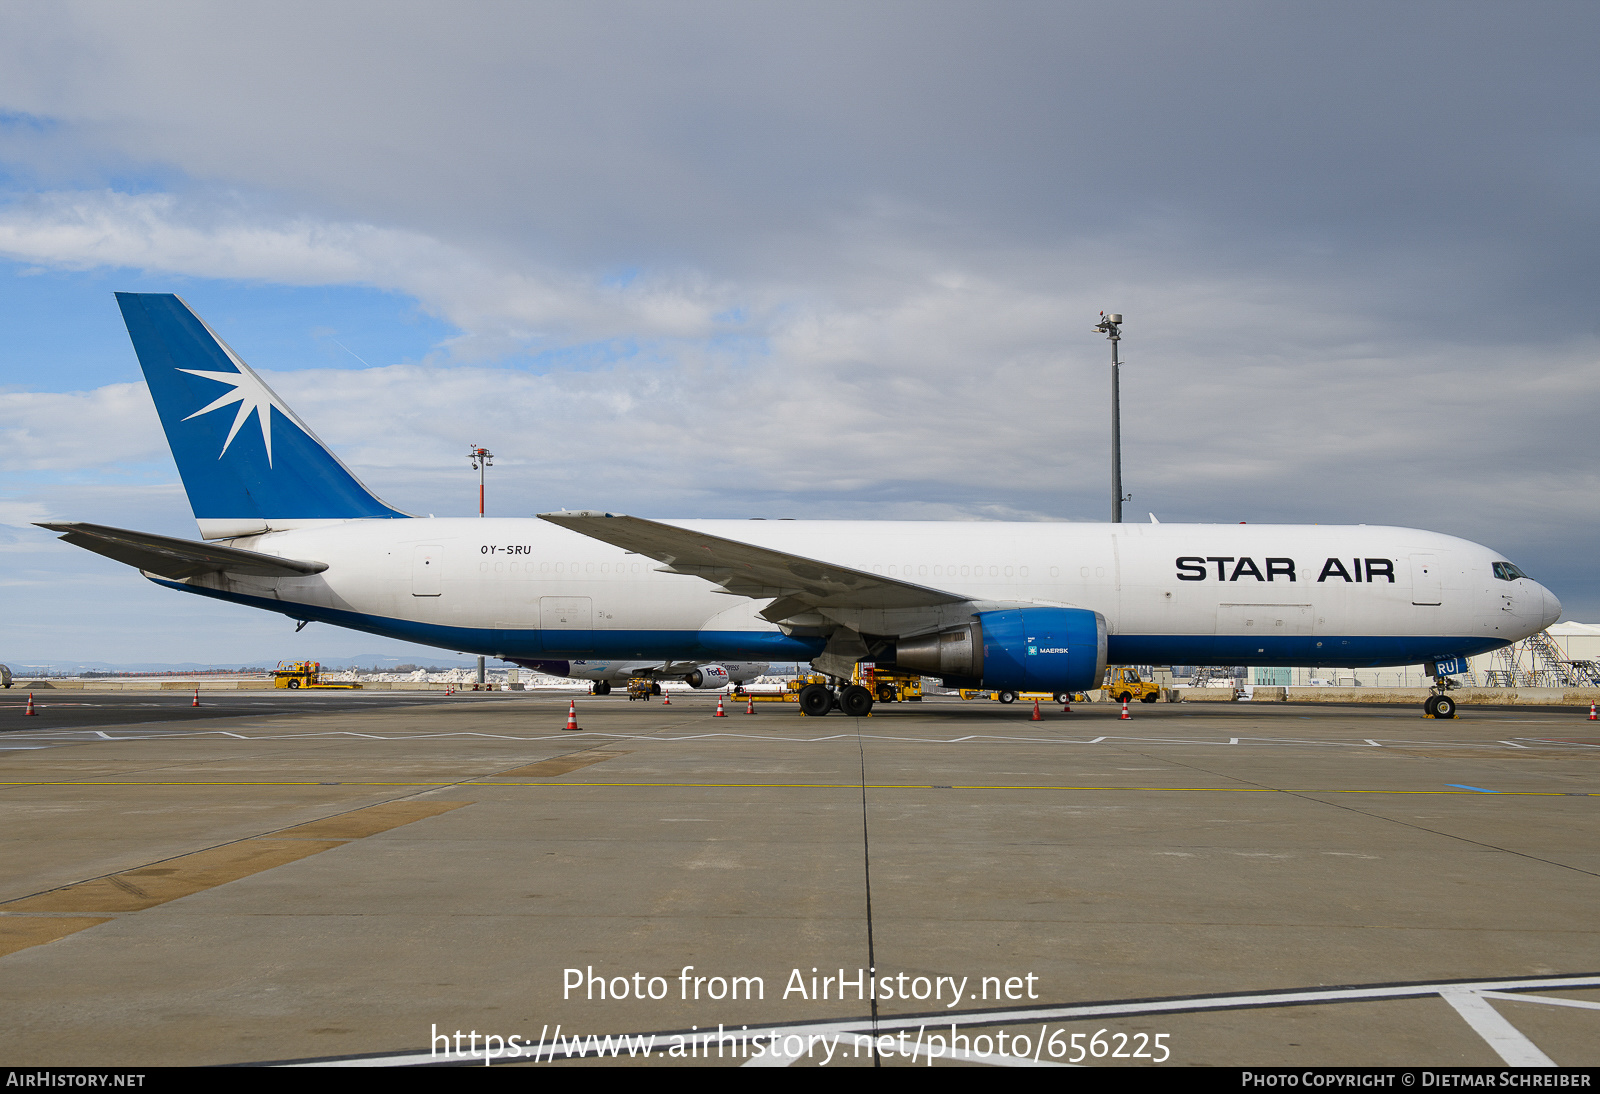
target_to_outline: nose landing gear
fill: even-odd
[[[1464,657],[1448,660],[1428,661],[1424,663],[1424,672],[1434,680],[1429,695],[1424,704],[1425,717],[1440,719],[1455,719],[1457,711],[1457,702],[1447,693],[1460,685],[1451,676],[1466,671],[1467,665]]]
[[[1443,685],[1425,700],[1424,707],[1425,716],[1440,719],[1452,719],[1456,717],[1457,705],[1456,701],[1445,692]]]

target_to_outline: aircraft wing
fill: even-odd
[[[734,594],[776,601],[761,613],[769,619],[777,620],[813,607],[876,609],[922,607],[965,602],[968,596],[902,581],[877,574],[641,518],[594,511],[575,511],[539,514],[540,518],[587,536],[663,562],[665,572],[698,576]]]
[[[80,522],[38,523],[39,527],[62,533],[62,540],[147,572],[176,580],[214,572],[254,576],[289,577],[304,576],[324,571],[329,567],[323,562],[293,560],[242,549]]]

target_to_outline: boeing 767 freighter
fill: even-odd
[[[1068,692],[1097,688],[1108,663],[1360,667],[1424,663],[1441,673],[1451,661],[1507,645],[1553,624],[1561,613],[1557,599],[1495,551],[1460,538],[1400,527],[948,522],[653,520],[602,511],[555,512],[524,519],[418,519],[379,500],[181,299],[171,294],[116,294],[200,529],[200,542],[81,523],[46,523],[67,541],[136,567],[164,587],[339,626],[523,664],[597,658],[657,662],[807,661],[832,680],[801,691],[806,714],[867,714],[873,695],[849,681],[853,664],[864,660],[943,678],[948,686]],[[1440,690],[1428,699],[1429,713],[1452,716],[1454,701]]]

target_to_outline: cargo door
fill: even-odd
[[[540,597],[540,624],[543,649],[549,653],[573,653],[586,652],[593,649],[592,625],[592,602],[590,597]]]
[[[441,578],[443,549],[441,545],[418,545],[414,550],[412,573],[412,595],[418,597],[436,597],[441,595]]]
[[[1216,633],[1220,635],[1238,635],[1256,637],[1274,637],[1312,635],[1313,619],[1312,605],[1306,604],[1259,604],[1225,603],[1218,606]]]

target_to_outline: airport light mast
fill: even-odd
[[[485,515],[485,472],[487,467],[492,466],[493,455],[485,448],[474,445],[470,448],[469,455],[472,468],[479,472],[479,514],[481,520]],[[480,686],[486,684],[486,657],[478,656],[477,661],[476,683]]]
[[[1094,328],[1097,332],[1105,333],[1111,344],[1111,455],[1112,523],[1122,523],[1122,504],[1125,499],[1122,492],[1120,437],[1120,386],[1118,348],[1123,317],[1121,313],[1108,314],[1102,311],[1100,323]]]
[[[493,455],[485,448],[474,446],[469,450],[469,457],[473,469],[479,471],[479,518],[485,517],[485,469],[492,464]]]

